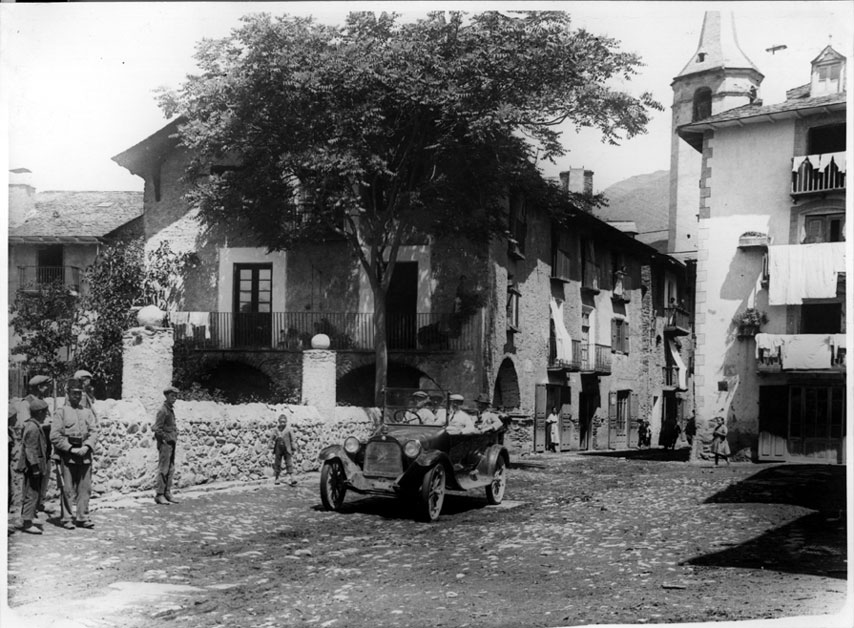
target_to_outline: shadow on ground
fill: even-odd
[[[600,451],[591,451],[579,452],[582,456],[591,456],[622,458],[629,460],[660,461],[669,461],[688,462],[691,449],[686,447],[679,449],[673,450],[662,448],[638,449],[634,450]]]
[[[394,520],[411,520],[417,518],[418,509],[416,504],[411,500],[389,497],[363,496],[349,497],[337,512],[342,515],[364,514]],[[446,492],[441,514],[442,518],[485,508],[488,504],[484,496],[478,495]],[[312,509],[317,510],[323,510],[322,505],[318,504]]]
[[[780,465],[764,469],[708,498],[704,504],[779,504],[797,506],[817,511],[741,544],[693,559],[684,563],[698,566],[731,567],[771,570],[808,575],[817,575],[845,579],[847,575],[847,561],[845,468],[840,466],[820,465]]]

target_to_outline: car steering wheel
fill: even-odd
[[[421,417],[416,413],[406,409],[400,409],[394,412],[393,418],[394,422],[399,423],[406,424],[415,423],[415,418],[419,424],[423,424]]]

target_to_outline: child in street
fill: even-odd
[[[280,484],[280,477],[282,464],[282,459],[284,458],[287,474],[289,478],[289,484],[292,486],[298,484],[293,474],[293,465],[294,443],[293,435],[291,431],[288,427],[288,420],[286,415],[283,414],[278,417],[278,426],[273,435],[274,471],[274,480],[275,484]]]

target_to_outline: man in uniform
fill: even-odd
[[[29,383],[30,393],[25,397],[21,401],[18,408],[17,417],[18,422],[22,425],[30,418],[32,403],[37,400],[43,400],[50,389],[51,379],[44,375],[36,375],[30,379]],[[40,478],[41,485],[38,506],[38,511],[43,511],[50,480],[50,470],[48,469]],[[52,448],[50,438],[50,421],[43,421],[40,428],[43,430],[47,448],[46,455],[46,460],[50,460],[52,452]]]
[[[156,490],[155,503],[162,505],[178,503],[171,494],[174,469],[176,443],[178,435],[174,411],[174,405],[180,391],[172,385],[163,390],[165,398],[163,406],[158,410],[154,426],[154,435],[157,443],[158,453],[158,468],[156,482]]]
[[[66,393],[68,404],[57,409],[51,421],[50,440],[54,448],[53,457],[58,463],[61,480],[61,517],[63,528],[74,529],[75,525],[86,528],[91,528],[95,526],[88,515],[88,505],[91,493],[92,458],[97,438],[95,418],[90,409],[81,407],[83,388],[80,381],[72,378],[67,382]],[[72,519],[72,503],[75,516]]]
[[[22,473],[22,507],[21,511],[22,531],[31,534],[42,534],[42,530],[33,523],[40,504],[41,494],[42,478],[49,474],[49,468],[47,454],[47,444],[42,425],[48,413],[48,405],[43,399],[35,399],[29,403],[29,416],[23,426],[21,448],[16,470]]]
[[[489,410],[490,402],[489,396],[483,393],[476,398],[475,402],[477,406],[477,416],[475,422],[475,426],[479,432],[486,432],[495,430],[499,430],[503,428],[503,423],[500,417],[495,413]]]

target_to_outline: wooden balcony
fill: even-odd
[[[311,338],[319,333],[330,337],[330,349],[340,351],[374,351],[373,313],[326,312],[304,312],[245,313],[219,312],[177,312],[172,315],[170,322],[175,331],[175,340],[184,342],[190,348],[202,350],[261,350],[300,351],[311,348]],[[476,348],[478,331],[477,316],[461,320],[458,316],[448,313],[415,313],[387,317],[387,340],[389,352],[451,352],[470,351]]]
[[[41,293],[60,288],[79,294],[82,286],[83,270],[77,267],[69,266],[18,266],[18,289],[28,293]]]
[[[605,375],[611,373],[611,362],[612,350],[610,346],[597,344],[592,346],[591,352],[591,345],[581,344],[581,371],[585,373],[593,373]]]
[[[677,336],[684,335],[689,335],[691,330],[690,323],[690,316],[687,310],[677,306],[675,307],[664,308],[664,332]]]
[[[583,267],[582,274],[582,280],[581,289],[594,293],[600,293],[600,270],[598,265],[585,260]]]
[[[844,152],[794,156],[792,162],[792,178],[791,195],[795,197],[824,194],[829,192],[838,191],[844,192],[846,185],[846,164]]]

